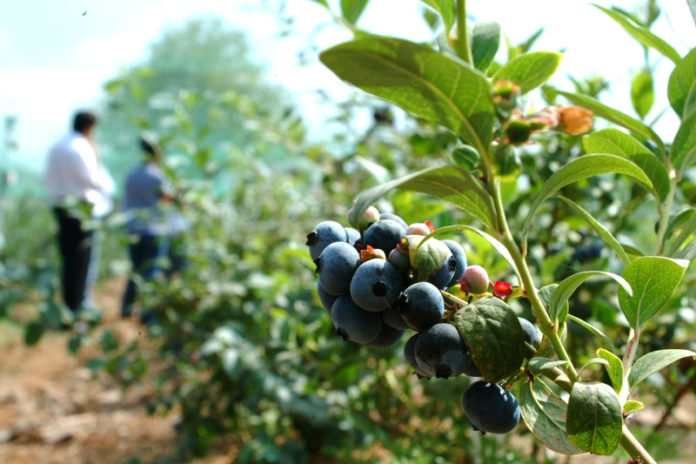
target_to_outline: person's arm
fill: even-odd
[[[74,153],[66,159],[66,163],[70,163],[70,170],[74,173],[74,177],[79,186],[85,189],[92,189],[101,190],[102,186],[99,177],[99,170],[89,166],[86,161],[84,156],[79,153]]]

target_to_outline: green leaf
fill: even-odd
[[[652,256],[654,257],[638,257],[624,269],[623,276],[630,285],[633,291],[633,296],[629,295],[623,288],[619,288],[619,298],[620,306],[631,327],[638,330],[651,318],[657,314],[666,304],[678,286],[689,264],[689,261]]]
[[[529,227],[536,211],[543,202],[562,188],[572,183],[597,175],[611,173],[618,173],[628,175],[650,190],[652,186],[650,180],[636,164],[629,160],[614,155],[604,154],[592,154],[582,156],[571,161],[562,167],[544,182],[542,190],[537,195],[530,208],[522,229],[523,240],[526,240]]]
[[[608,365],[609,363],[607,360],[597,357],[590,359],[582,365],[578,372],[581,377],[583,372],[589,366],[597,364]]]
[[[571,442],[582,449],[598,455],[612,455],[620,443],[623,422],[622,415],[622,408],[616,392],[607,385],[602,383],[590,383],[576,382],[572,388],[568,404],[566,424],[566,431]]]
[[[615,280],[627,293],[631,294],[631,286],[620,276],[611,272],[599,271],[583,271],[572,275],[563,280],[554,291],[549,302],[549,314],[552,320],[561,322],[565,322],[567,314],[568,301],[577,288],[588,279],[594,277],[599,276],[608,277]]]
[[[362,14],[369,0],[340,0],[340,7],[342,15],[348,22],[354,25],[358,20]]]
[[[685,357],[696,357],[696,353],[690,350],[678,349],[666,349],[651,352],[638,359],[633,365],[629,374],[629,383],[632,388],[652,374],[673,363]]]
[[[691,15],[694,22],[696,25],[696,0],[687,0],[687,4],[688,4]]]
[[[642,402],[634,400],[628,400],[624,405],[623,409],[623,413],[624,415],[628,415],[629,413],[644,409],[644,405]]]
[[[374,187],[361,193],[356,199],[353,211],[355,217],[359,217],[361,213],[378,199],[391,190],[398,188],[420,192],[436,196],[453,204],[480,220],[489,227],[494,228],[494,211],[493,200],[483,187],[478,179],[468,172],[452,165],[426,169]]]
[[[476,150],[469,146],[465,146],[456,147],[451,154],[451,159],[455,165],[467,171],[471,171],[474,170],[480,161],[480,156]]]
[[[633,77],[631,84],[631,89],[630,93],[631,97],[631,101],[634,109],[641,119],[644,119],[651,109],[654,103],[655,98],[653,77],[650,70],[642,70]]]
[[[436,231],[426,236],[426,240],[433,237],[456,231],[468,231],[476,233],[489,242],[496,250],[508,263],[515,272],[518,279],[518,284],[522,282],[521,276],[520,276],[513,258],[505,246],[498,240],[487,233],[471,226],[465,225],[453,225],[451,226],[446,226],[438,228]]]
[[[541,85],[549,79],[555,72],[560,64],[562,58],[561,54],[553,52],[533,52],[517,56],[511,60],[498,70],[493,77],[493,82],[503,78],[514,82],[521,88],[521,93],[526,93]]]
[[[109,352],[118,349],[119,345],[118,341],[115,337],[111,329],[105,329],[101,334],[100,342],[101,348],[104,352]]]
[[[600,347],[596,352],[598,357],[608,362],[604,364],[615,391],[620,395],[623,387],[624,377],[624,372],[622,360],[614,354]]]
[[[451,0],[421,0],[422,2],[438,12],[438,13],[442,19],[445,26],[445,32],[447,33],[452,27],[454,23],[455,14],[454,9],[454,2]]]
[[[613,353],[617,355],[618,351],[610,338],[599,329],[595,327],[587,322],[571,314],[569,314],[567,319],[576,323],[591,333],[598,337],[604,346],[606,348]]]
[[[69,338],[67,345],[67,348],[70,353],[74,355],[78,353],[80,349],[82,344],[83,338],[82,334],[78,333]]]
[[[523,331],[515,313],[505,302],[493,296],[480,299],[456,312],[454,322],[464,342],[470,351],[472,360],[481,373],[482,378],[490,382],[497,382],[518,372],[524,359],[525,348]]]
[[[608,9],[595,4],[594,6],[601,10],[609,16],[616,22],[634,38],[644,46],[648,48],[652,48],[671,60],[676,63],[680,61],[681,57],[671,45],[644,27],[636,24],[632,19],[621,12],[613,9]]]
[[[337,45],[320,54],[321,61],[342,79],[365,91],[395,104],[414,115],[449,128],[480,153],[485,153],[493,136],[494,108],[490,95],[491,88],[488,79],[480,72],[455,59],[446,56],[427,46],[395,38],[372,36]]]
[[[684,58],[679,61],[670,76],[668,83],[668,98],[673,109],[682,120],[686,119],[696,108],[696,48],[693,48]]]
[[[615,109],[601,103],[595,99],[584,95],[562,91],[557,92],[576,105],[581,106],[592,111],[597,116],[617,124],[635,133],[652,140],[657,144],[661,152],[665,151],[663,142],[660,138],[649,126],[638,120]]]
[[[690,261],[696,258],[696,240],[693,240],[687,244],[678,254],[678,258]]]
[[[585,220],[593,228],[609,247],[615,251],[624,265],[630,264],[630,259],[623,247],[613,235],[588,212],[575,202],[563,196],[558,195],[557,198],[561,200],[569,206],[574,212]]]
[[[35,321],[30,323],[25,327],[24,340],[25,344],[31,346],[37,344],[43,335],[45,330],[44,325],[39,322]]]
[[[683,121],[678,130],[673,143],[671,151],[672,164],[680,175],[696,161],[696,112],[693,112],[690,116]]]
[[[409,251],[409,258],[412,270],[415,270],[415,276],[417,281],[426,281],[439,269],[440,269],[448,257],[452,254],[446,244],[438,240],[426,240],[426,237],[420,236],[407,236]]]
[[[483,72],[485,72],[493,61],[499,47],[501,38],[501,28],[499,23],[495,22],[483,22],[474,24],[472,35],[472,51],[474,66]]]
[[[516,390],[522,418],[528,428],[540,442],[553,451],[569,455],[582,453],[582,450],[569,441],[566,432],[566,410],[567,406],[541,379],[535,379],[533,383],[524,383]]]
[[[696,208],[687,208],[678,214],[674,219],[670,221],[665,234],[664,248],[667,256],[673,256],[680,248],[696,231]]]
[[[569,362],[564,360],[553,360],[548,358],[540,357],[533,357],[528,362],[527,366],[533,374],[538,375],[545,371],[550,370],[554,368],[569,364]]]
[[[661,201],[665,200],[670,188],[670,179],[666,169],[656,156],[647,148],[631,136],[613,128],[609,128],[594,133],[583,138],[583,146],[587,153],[609,153],[629,159],[639,166],[651,180],[656,197]]]

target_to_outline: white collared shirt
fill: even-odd
[[[46,163],[45,182],[50,199],[54,204],[58,204],[69,198],[85,200],[93,205],[93,216],[98,217],[105,216],[112,208],[112,202],[110,196],[114,191],[114,182],[106,169],[99,164],[95,150],[91,143],[83,134],[74,131],[62,138],[50,149]]]

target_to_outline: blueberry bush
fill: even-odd
[[[547,87],[543,90],[549,101],[562,97],[574,106],[552,104],[540,110],[531,110],[525,95],[544,84],[557,69],[562,55],[552,52],[522,52],[503,64],[494,61],[502,33],[496,23],[471,24],[467,19],[465,0],[423,2],[436,11],[443,28],[437,47],[384,36],[357,33],[354,39],[321,52],[321,61],[344,81],[402,108],[412,115],[455,133],[461,145],[451,152],[449,161],[370,188],[358,196],[348,216],[352,226],[365,231],[353,247],[361,252],[361,261],[353,252],[339,273],[333,271],[340,265],[322,253],[316,260],[321,290],[338,297],[331,307],[331,320],[344,338],[364,344],[395,340],[403,322],[387,319],[387,309],[397,307],[408,327],[418,331],[406,344],[405,358],[419,377],[447,377],[464,373],[483,378],[465,391],[462,404],[472,426],[483,432],[504,433],[514,429],[521,416],[528,430],[546,447],[564,454],[592,453],[611,456],[621,446],[635,462],[657,462],[625,424],[630,415],[643,408],[636,387],[650,375],[679,360],[695,358],[696,352],[684,347],[653,350],[637,356],[642,335],[684,290],[680,286],[696,253],[696,217],[683,187],[696,160],[692,90],[696,84],[696,50],[683,56],[648,28],[659,12],[651,1],[646,24],[623,10],[601,8],[647,50],[661,54],[675,64],[667,88],[670,105],[681,121],[672,140],[664,140],[644,120],[652,105],[652,79],[649,69],[633,78],[632,101],[640,120],[609,106],[586,94]],[[598,237],[586,247],[576,247],[571,258],[584,263],[602,255],[602,241],[617,263],[612,268],[583,270],[541,286],[534,274],[544,264],[530,257],[530,244],[549,201],[560,201]],[[583,206],[582,198],[563,196],[565,188],[598,176],[613,175],[631,191],[642,189],[641,202],[650,204],[656,229],[641,247],[623,245],[615,236],[626,232],[620,228],[612,231]],[[393,189],[405,189],[438,197],[468,214],[468,223],[451,225],[417,235],[422,229],[413,224],[405,229],[392,219],[382,220],[372,204]],[[621,312],[626,327],[619,348],[601,329],[572,314],[568,300],[590,278],[615,282],[613,305]],[[466,230],[484,237],[505,261],[514,282],[490,281],[482,266],[468,266],[457,286],[451,286],[456,264],[448,247],[434,237]],[[537,176],[519,161],[519,152],[551,131],[582,138],[582,148],[563,152],[556,168],[527,195],[516,192],[519,180]],[[565,340],[571,321],[599,338],[588,361],[568,351]],[[418,292],[412,287],[427,282],[442,293],[445,306],[429,292],[414,308],[409,302]],[[522,323],[510,305],[514,301],[530,308],[542,337],[528,321]],[[344,286],[327,286],[322,277],[350,278],[349,293]],[[595,116],[611,123],[608,128],[591,132]],[[603,365],[606,378],[587,371],[593,364]],[[543,159],[547,153],[542,149],[532,156]]]
[[[613,18],[645,51],[645,61],[631,79],[631,108],[624,112],[601,103],[610,84],[600,76],[574,76],[570,92],[546,84],[562,60],[559,53],[533,50],[540,31],[522,43],[505,47],[499,24],[468,22],[464,0],[422,0],[424,15],[434,34],[425,44],[373,34],[356,26],[367,0],[319,1],[355,38],[321,52],[321,62],[355,89],[326,126],[333,138],[323,144],[312,142],[290,98],[264,84],[248,89],[221,77],[232,72],[228,58],[222,72],[206,68],[217,54],[198,51],[200,60],[180,71],[178,56],[161,43],[151,63],[127,69],[106,84],[104,153],[129,145],[139,130],[156,134],[167,154],[165,168],[180,195],[182,212],[192,224],[182,243],[188,266],[173,280],[141,282],[141,305],[157,315],[144,330],[149,338],[122,347],[112,332],[99,326],[68,335],[70,351],[89,343],[101,351],[87,363],[96,375],[110,375],[125,387],[144,382],[152,393],[147,407],[154,414],[177,413],[179,441],[172,460],[185,461],[219,447],[230,448],[239,463],[342,462],[565,462],[565,456],[590,452],[643,463],[681,455],[680,443],[694,435],[676,426],[659,435],[678,401],[695,388],[693,260],[696,255],[695,112],[696,53],[681,54],[650,30],[661,11],[653,0],[637,13],[614,8],[596,12]],[[23,325],[30,344],[67,317],[57,299],[56,263],[37,251],[52,243],[49,214],[35,214],[36,198],[3,203],[5,247],[0,248],[0,309]],[[655,64],[674,63],[666,91],[680,124],[667,139],[654,131]],[[170,48],[180,41],[212,47],[240,38],[221,27],[197,22],[166,36]],[[105,265],[117,273],[126,239],[118,213],[99,226],[118,243],[105,254]],[[641,409],[660,410],[663,419],[653,428],[640,422]],[[28,319],[12,310],[19,302],[37,307]],[[261,71],[251,66],[248,72],[261,82]],[[248,49],[238,44],[231,49],[243,55]]]

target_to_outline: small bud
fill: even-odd
[[[529,140],[531,133],[531,128],[529,123],[526,120],[518,119],[509,122],[504,128],[505,140],[507,143],[515,145],[522,144]]]
[[[369,227],[373,223],[378,221],[380,217],[380,214],[376,207],[370,206],[363,211],[360,215],[356,217],[355,202],[354,204],[348,212],[348,218],[351,225],[360,231],[363,231]]]
[[[571,135],[581,135],[591,130],[593,123],[593,114],[591,111],[584,108],[573,106],[565,107],[559,109],[560,117],[560,128],[562,132]]]

